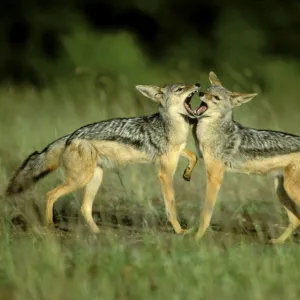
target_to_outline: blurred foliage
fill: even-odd
[[[230,0],[226,2],[216,1],[171,0],[159,1],[117,0],[113,1],[103,0],[73,0],[44,2],[35,0],[3,0],[0,4],[0,78],[1,82],[28,83],[42,87],[54,81],[74,75],[74,70],[83,69],[102,74],[127,77],[130,83],[145,79],[157,78],[158,73],[163,77],[170,69],[184,72],[191,68],[211,69],[217,66],[220,72],[234,69],[257,74],[270,62],[281,58],[290,61],[298,58],[300,47],[299,33],[300,25],[300,1],[244,1]],[[256,79],[262,79],[257,75]]]

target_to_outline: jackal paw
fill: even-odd
[[[50,229],[54,229],[55,227],[55,226],[54,222],[48,221],[47,220],[45,224],[46,226],[46,227]]]
[[[193,228],[188,228],[190,229],[182,229],[182,230],[181,234],[183,235],[187,235],[193,232]]]
[[[190,181],[191,179],[191,175],[186,169],[183,174],[183,179],[186,181]]]

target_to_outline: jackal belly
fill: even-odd
[[[279,155],[267,158],[261,157],[251,159],[239,158],[232,159],[225,162],[226,168],[229,171],[240,173],[251,174],[264,175],[272,173],[276,173],[279,172],[286,167],[293,164],[300,164],[300,152],[284,155]]]
[[[122,166],[129,164],[142,163],[149,163],[153,161],[156,157],[151,157],[148,153],[138,150],[133,147],[129,145],[123,144],[117,142],[105,141],[89,141],[95,148],[97,152],[98,156],[98,160],[97,162],[99,166],[106,168],[112,168]]]

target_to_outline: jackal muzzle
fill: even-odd
[[[186,110],[189,115],[194,116],[197,114],[197,110],[193,110],[191,106],[191,100],[193,97],[198,91],[200,87],[200,85],[201,84],[197,83],[196,82],[195,87],[197,87],[197,89],[191,92],[187,97],[184,102],[184,106]]]

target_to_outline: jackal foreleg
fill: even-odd
[[[209,225],[217,197],[220,188],[222,183],[224,171],[224,167],[223,163],[215,161],[208,162],[206,161],[207,184],[206,191],[206,197],[203,209],[200,218],[200,226],[195,238],[197,240],[201,239],[205,233],[205,232]]]

